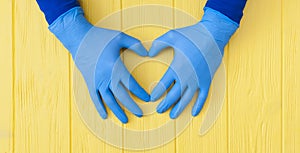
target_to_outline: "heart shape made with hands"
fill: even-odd
[[[125,65],[128,70],[135,78],[144,89],[149,93],[153,93],[153,88],[157,90],[160,86],[156,85],[161,82],[159,81],[164,81],[165,77],[173,67],[171,67],[171,63],[173,63],[174,59],[174,53],[173,48],[169,47],[165,47],[167,48],[162,49],[159,54],[154,57],[142,57],[136,54],[128,49],[122,52],[120,58],[121,62],[118,62]],[[171,106],[162,112],[159,111],[159,107],[163,101],[164,102],[166,98],[165,96],[170,97],[169,92],[172,91],[174,86],[178,86],[178,82],[176,85],[176,81],[183,81],[187,79],[193,79],[192,75],[187,73],[186,75],[187,77],[183,79],[179,77],[176,78],[180,78],[172,81],[168,87],[159,90],[165,94],[160,94],[160,97],[155,99],[148,103],[143,102],[138,98],[131,94],[131,97],[135,97],[134,100],[138,102],[139,107],[143,110],[143,115],[149,115],[155,113],[155,112],[162,113],[168,110]],[[171,96],[178,97],[177,101],[174,105],[181,100],[180,98],[184,92],[183,87],[178,89],[183,92],[178,92],[176,96],[171,92]],[[112,74],[112,79],[115,76],[120,75],[118,68],[118,64],[116,64],[116,68]],[[187,61],[182,61],[182,65],[186,66],[185,69],[191,69],[191,65],[186,64],[183,62],[189,63],[189,61],[185,60]],[[194,95],[198,96],[196,92],[192,94],[189,100],[184,100],[188,103],[191,102]],[[146,48],[150,48],[151,42],[147,42],[143,44]],[[125,78],[130,76],[123,75]],[[196,80],[193,84],[197,84]],[[191,110],[188,110],[189,114],[190,114]],[[180,115],[183,111],[181,109]],[[172,116],[171,112],[169,116]],[[162,102],[157,102],[158,100]]]
[[[156,108],[159,102],[152,103],[152,102],[145,103],[136,98],[132,94],[131,96],[143,111],[143,118],[138,118],[134,116],[126,110],[130,121],[126,126],[123,126],[113,114],[108,110],[108,119],[104,120],[101,118],[96,110],[94,105],[90,98],[86,85],[79,71],[75,68],[73,80],[76,106],[79,113],[89,129],[98,137],[115,146],[122,146],[122,148],[137,149],[153,148],[161,145],[171,140],[177,135],[181,133],[189,124],[192,118],[191,111],[193,105],[188,105],[178,118],[175,120],[170,120],[168,113],[158,114],[156,112]],[[126,50],[121,55],[122,61],[130,72],[141,86],[149,93],[159,81],[167,71],[174,59],[172,49],[168,48],[167,51],[162,49],[160,54],[154,57],[141,57],[130,51]],[[134,25],[146,25],[150,23],[157,25],[163,25],[162,27],[171,29],[175,28],[172,21],[168,22],[164,21],[167,18],[172,20],[174,9],[162,6],[140,6],[126,10],[122,10],[122,14],[118,12],[98,23],[98,26],[123,31],[127,31],[137,27]],[[209,99],[213,102],[207,102],[202,110],[203,113],[207,108],[206,115],[204,119],[200,130],[200,134],[205,134],[213,124],[217,118],[222,107],[221,103],[213,103],[215,99],[219,100],[223,97],[222,92],[218,97],[213,90],[214,96]],[[198,21],[184,12],[176,14],[178,15],[177,20],[181,18],[184,24],[182,25],[188,25]],[[223,83],[225,82],[223,76],[224,68],[220,75],[215,76],[215,81]],[[137,20],[140,16],[141,12],[146,15],[142,17],[148,20]],[[161,22],[157,22],[157,18],[154,19],[153,16],[162,17]],[[224,86],[221,86],[217,83],[217,88],[211,88],[214,89],[223,89]],[[150,48],[151,43],[144,44],[145,48]],[[148,31],[152,31],[154,29],[143,31],[143,36]],[[120,138],[120,135],[124,135],[123,142]],[[162,10],[154,12],[150,10],[154,9]],[[161,12],[164,12],[164,17],[160,16]],[[196,120],[203,120],[199,116]],[[162,137],[165,139],[155,139],[154,137],[160,138]],[[118,22],[115,21],[122,21],[122,25]],[[118,19],[122,16],[124,20]],[[158,15],[153,15],[153,13],[158,13]],[[124,29],[119,29],[121,25]],[[115,75],[119,75],[116,70]],[[188,19],[190,23],[186,23]],[[141,131],[141,124],[143,128]],[[164,99],[163,96],[160,100]],[[220,76],[220,79],[216,79]],[[195,102],[189,102],[193,104]],[[196,99],[190,100],[195,101]]]
[[[170,67],[171,64],[174,59],[174,52],[173,48],[169,47],[162,50],[157,56],[153,57],[145,56],[147,57],[142,57],[137,54],[129,49],[125,49],[121,51],[121,59],[124,64],[129,72],[133,75],[137,82],[149,93],[153,92],[152,91]],[[129,90],[128,92],[133,100],[134,100],[143,111],[143,115],[142,119],[138,118],[133,115],[129,111],[125,110],[130,120],[127,124],[130,129],[136,130],[140,130],[139,128],[131,125],[135,125],[140,123],[146,120],[157,121],[154,125],[153,122],[144,122],[144,130],[156,129],[165,128],[172,129],[170,125],[175,125],[175,120],[171,120],[168,113],[157,114],[157,107],[160,103],[165,97],[168,92],[168,89],[163,96],[159,99],[155,101],[150,102],[146,102],[140,99],[133,94]],[[177,129],[184,129],[185,126],[188,125],[192,118],[191,113],[192,105],[186,108],[181,115],[176,119],[177,124],[183,126]],[[143,42],[143,44],[148,51],[151,47],[152,42]],[[194,103],[197,99],[195,98],[190,102]],[[114,123],[119,121],[113,117]],[[117,69],[113,75],[118,75]]]

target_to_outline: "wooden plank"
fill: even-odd
[[[199,115],[193,119],[191,123],[187,128],[176,140],[176,152],[182,153],[185,152],[227,152],[227,106],[225,101],[223,105],[222,111],[216,122],[208,132],[204,135],[199,135],[199,132],[208,108],[209,104],[210,104],[208,99],[203,109]],[[177,28],[195,24],[196,22],[201,20],[203,13],[203,8],[206,2],[207,1],[197,1],[195,0],[187,2],[179,0],[175,0],[175,8],[183,11],[192,16],[196,20],[190,20],[184,21],[184,19],[181,19],[179,14],[182,14],[176,10],[175,15],[175,25]],[[227,64],[227,58],[225,55],[224,60],[224,63]],[[190,106],[193,106],[195,100],[195,96]],[[227,53],[227,47],[224,52]],[[187,114],[191,114],[188,111]]]
[[[146,9],[138,8],[140,9],[137,13],[133,13],[125,9],[131,8],[130,11],[131,10],[139,10],[137,9],[132,9],[133,7],[153,4],[167,6],[173,8],[173,0],[167,0],[163,1],[155,0],[122,0],[122,5],[123,11],[122,15],[123,23],[122,27],[124,31],[128,34],[133,36],[139,39],[144,43],[146,48],[149,49],[151,45],[151,41],[168,31],[170,28],[164,28],[160,25],[156,26],[150,25],[146,25],[145,21],[152,23],[159,23],[162,18],[165,22],[164,24],[173,26],[173,15],[172,9],[168,10],[163,10],[154,7],[150,8],[150,12],[153,11],[153,14],[149,16],[148,8]],[[176,129],[167,129],[170,131],[163,131],[166,133],[157,134],[151,135],[146,132],[152,129],[159,129],[159,127],[166,123],[170,120],[168,113],[161,115],[157,114],[153,106],[152,109],[153,113],[147,114],[141,118],[137,118],[133,115],[129,114],[129,123],[124,126],[124,147],[130,146],[129,143],[134,142],[137,147],[135,148],[140,150],[135,152],[175,152],[175,142],[174,140],[157,148],[151,148],[145,147],[153,142],[156,138],[163,142],[164,138],[164,134],[169,132],[171,137],[175,137],[171,131]],[[148,62],[141,64],[132,70],[132,74],[141,85],[145,89],[150,93],[156,82],[158,82],[166,71],[168,67],[160,62],[150,61],[147,58]],[[136,64],[143,59],[131,52],[124,52],[124,62],[126,66]],[[171,50],[164,52],[155,58],[170,64],[173,57],[173,54]],[[131,139],[131,135],[127,130],[145,131],[144,133]],[[125,148],[124,152],[129,153],[134,151],[131,150],[126,150]],[[134,100],[142,104],[145,104],[136,98]],[[146,107],[150,108],[153,103],[151,104],[147,104]],[[148,143],[143,144],[144,141],[139,140],[144,140]],[[156,18],[158,22],[155,22],[155,18]],[[131,27],[130,24],[135,26]]]
[[[14,145],[14,152],[41,152],[45,153],[50,152],[69,152],[70,144],[70,133],[69,120],[70,116],[69,81],[69,60],[68,53],[55,37],[51,34],[47,28],[47,24],[42,13],[39,9],[36,1],[26,0],[15,0],[14,15],[15,13],[15,28],[15,57],[14,61],[15,65],[15,74],[14,87],[15,107],[14,134],[15,138]]]
[[[281,19],[281,0],[267,0],[265,1],[248,1],[242,23],[240,28],[233,38],[229,46],[228,75],[228,111],[229,115],[228,120],[229,124],[228,129],[229,133],[228,146],[228,152],[273,152],[281,152],[281,132],[282,128],[281,121],[281,86],[282,79],[281,74]]]
[[[94,134],[95,130],[91,131],[88,126],[92,126],[85,124],[86,120],[83,119],[81,113],[77,107],[79,107],[76,101],[76,97],[72,90],[77,90],[73,83],[71,84],[72,114],[71,126],[72,140],[71,146],[72,150],[71,152],[85,153],[106,152],[122,152],[122,149],[112,146],[114,145],[109,144],[104,140],[99,139],[98,134]],[[95,25],[99,26],[99,22],[104,18],[109,15],[117,11],[120,11],[121,5],[119,0],[113,0],[109,1],[105,0],[99,0],[95,1],[83,1],[81,4],[85,12],[85,15],[89,21]],[[108,110],[109,118],[112,118],[115,123],[122,126],[110,110]],[[70,62],[71,67],[70,72],[71,70],[71,82],[73,79],[74,75],[76,75],[73,70],[74,68],[73,59]],[[101,117],[96,113],[95,116],[98,120]],[[104,130],[109,130],[110,127],[105,126]],[[122,135],[118,135],[121,142],[122,142]],[[86,98],[89,99],[89,94]],[[122,132],[121,128],[120,131],[117,132]],[[95,108],[93,105],[91,107]],[[107,28],[109,27],[104,27]]]
[[[13,74],[13,58],[12,39],[13,41],[12,30],[13,25],[12,18],[12,1],[8,0],[3,0],[0,11],[0,44],[1,48],[0,53],[1,54],[0,59],[0,69],[1,73],[0,80],[1,87],[0,88],[0,98],[1,96],[0,105],[0,111],[2,115],[0,117],[0,152],[12,152],[13,144],[13,139],[12,135],[13,127]]]
[[[282,22],[283,26],[283,50],[282,54],[283,64],[283,84],[282,88],[283,98],[283,112],[282,116],[283,132],[283,152],[290,153],[295,153],[300,152],[300,112],[299,114],[300,106],[300,102],[299,104],[300,97],[299,93],[300,89],[300,71],[299,67],[300,63],[300,31],[299,29],[300,25],[300,21],[295,19],[298,17],[300,6],[300,2],[295,0],[284,0],[283,3],[283,18]]]

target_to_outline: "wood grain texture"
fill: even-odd
[[[40,11],[36,2],[31,0],[16,0],[14,9],[15,19],[15,35],[14,39],[15,43],[15,56],[14,60],[15,68],[14,92],[15,102],[15,116],[14,125],[15,123],[14,134],[15,138],[14,145],[14,152],[44,152],[42,153],[53,152],[62,153],[69,152],[70,129],[69,122],[70,107],[69,90],[69,61],[68,53],[59,42],[49,31],[43,15]]]
[[[283,34],[282,38],[283,42],[282,58],[283,62],[283,69],[282,73],[283,79],[283,88],[282,86],[283,94],[282,116],[283,132],[283,136],[282,140],[283,144],[283,152],[290,153],[296,153],[300,152],[300,97],[299,93],[300,89],[300,71],[299,67],[300,63],[300,21],[296,18],[299,18],[300,8],[300,1],[285,0],[283,3],[283,18],[282,22],[283,28]]]
[[[0,110],[1,114],[0,121],[0,152],[6,152],[4,153],[12,152],[13,144],[13,86],[13,61],[12,63],[13,55],[13,42],[12,44],[13,36],[12,38],[13,28],[12,1],[8,0],[4,0],[1,5],[0,14],[0,47],[1,45],[0,54],[0,73],[1,71],[0,80]]]
[[[282,97],[281,93],[282,89],[281,83],[282,79],[281,60],[281,0],[266,0],[264,1],[248,1],[242,23],[240,28],[233,38],[229,46],[228,73],[228,118],[229,124],[228,131],[229,141],[228,139],[229,148],[229,152],[258,152],[269,153],[281,152],[282,126],[281,113]],[[268,5],[271,7],[266,7]]]

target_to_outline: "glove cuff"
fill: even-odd
[[[57,18],[49,27],[49,29],[61,42],[69,51],[72,55],[73,59],[75,57],[76,53],[81,42],[87,33],[93,26],[93,25],[88,22],[84,17],[84,13],[81,7],[74,7]]]
[[[239,24],[238,24],[223,14],[215,10],[208,7],[206,7],[204,8],[205,12],[200,23],[202,23],[212,35],[217,43],[219,48],[223,56],[224,50],[224,48],[230,39],[231,37],[238,28],[239,26]]]

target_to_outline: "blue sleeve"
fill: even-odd
[[[247,0],[208,0],[205,7],[208,7],[220,12],[228,17],[232,20],[239,24],[241,19],[243,15],[243,11]]]
[[[40,8],[44,14],[47,21],[49,25],[53,23],[52,22],[56,20],[59,16],[63,14],[69,10],[77,6],[80,6],[77,0],[36,0]]]

